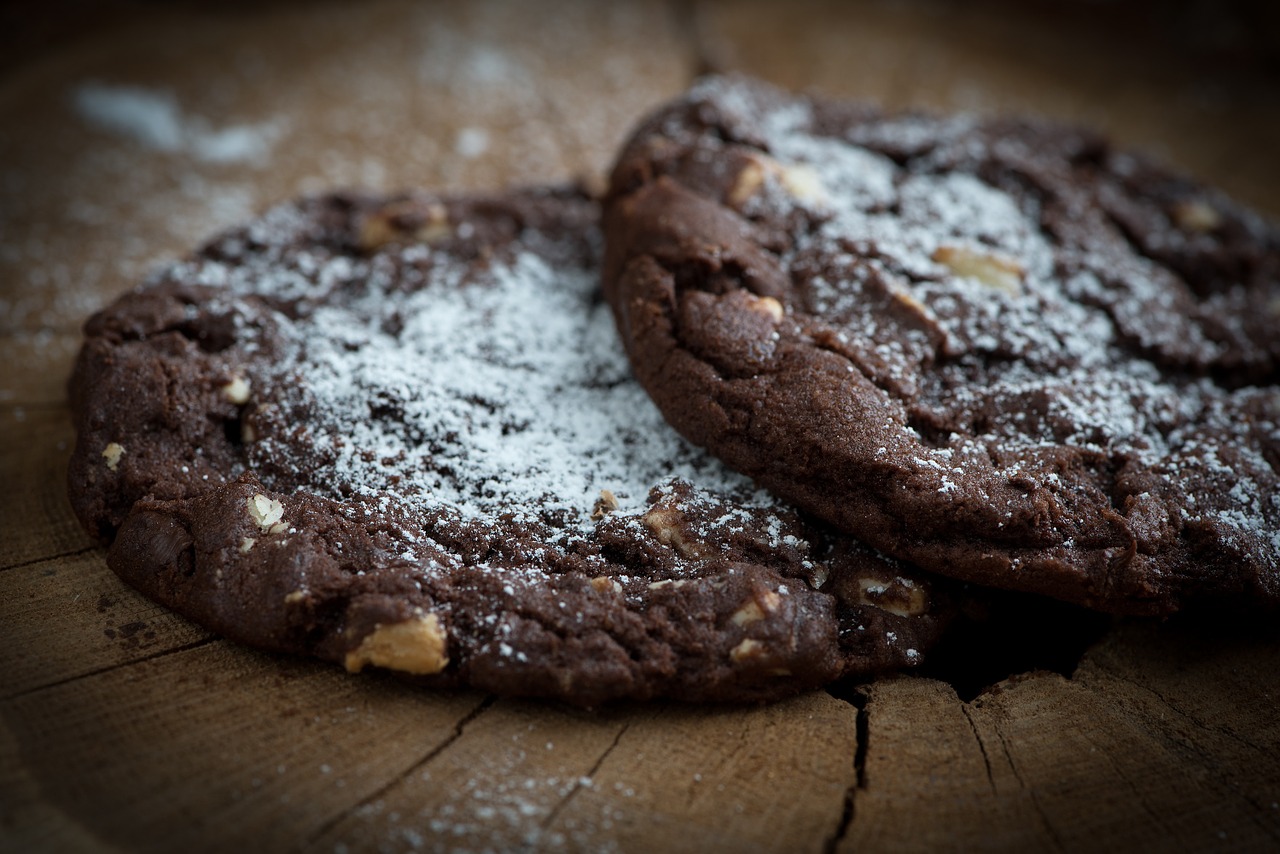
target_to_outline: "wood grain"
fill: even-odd
[[[0,468],[5,474],[5,482],[17,487],[0,490],[0,571],[36,561],[81,553],[94,545],[73,517],[66,495],[66,470],[74,435],[65,405],[49,408],[0,407]]]
[[[430,850],[753,851],[972,850],[1275,850],[1280,838],[1280,636],[1269,626],[1117,623],[1071,672],[1016,674],[966,703],[944,681],[906,676],[819,692],[762,708],[623,706],[590,712],[464,693],[429,693],[385,677],[256,653],[226,642],[153,605],[119,582],[72,516],[64,493],[72,437],[63,391],[83,318],[161,262],[268,203],[333,186],[477,188],[601,175],[632,121],[708,67],[751,71],[782,83],[903,105],[1027,110],[1101,125],[1127,143],[1147,146],[1273,212],[1280,210],[1280,87],[1266,64],[1275,43],[1252,36],[1230,51],[1208,44],[1172,12],[1163,28],[1149,26],[1158,3],[1109,4],[1106,26],[1069,3],[818,2],[541,2],[306,4],[280,2],[232,10],[206,3],[152,4],[115,0],[116,23],[99,14],[59,31],[40,17],[34,27],[50,50],[17,52],[0,78],[0,473],[0,851]],[[90,82],[170,93],[186,118],[214,128],[269,128],[265,156],[217,163],[87,124],[73,107],[75,92]]]

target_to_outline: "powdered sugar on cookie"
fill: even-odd
[[[609,292],[642,383],[682,432],[799,506],[901,558],[976,582],[1047,593],[1110,610],[1159,611],[1212,591],[1280,601],[1280,518],[1272,497],[1280,488],[1280,353],[1271,306],[1280,300],[1280,231],[1216,193],[1136,157],[1115,153],[1098,134],[1026,120],[913,114],[887,115],[873,106],[794,96],[747,79],[714,76],[643,124],[615,167],[609,206]],[[769,299],[771,338],[751,351],[740,341],[763,329],[749,309]],[[649,363],[682,365],[681,399],[670,393]]]

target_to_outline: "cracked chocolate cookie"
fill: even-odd
[[[354,671],[379,666],[438,683],[589,704],[620,698],[768,700],[846,676],[912,666],[936,637],[947,609],[922,577],[795,513],[673,432],[632,378],[608,308],[599,297],[598,206],[575,191],[537,190],[485,198],[326,196],[283,206],[215,241],[91,319],[70,389],[78,433],[69,490],[78,518],[106,544],[110,568],[142,592],[220,634],[265,649],[319,656]]]
[[[643,123],[618,158],[605,206],[605,288],[638,378],[676,429],[764,487],[883,551],[938,573],[987,585],[1040,593],[1114,613],[1167,613],[1201,600],[1274,605],[1280,598],[1280,230],[1219,194],[1110,146],[1093,133],[1026,121],[883,113],[866,106],[793,96],[745,79],[711,77]]]

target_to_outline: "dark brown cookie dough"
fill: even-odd
[[[78,437],[70,476],[72,502],[83,523],[109,545],[109,566],[144,593],[228,637],[271,650],[317,655],[356,670],[376,665],[420,676],[424,681],[593,704],[617,698],[767,700],[846,676],[911,666],[937,637],[946,608],[921,577],[796,514],[673,433],[632,378],[607,306],[598,296],[598,207],[574,191],[531,191],[488,198],[330,196],[286,205],[219,239],[91,319],[71,387]]]
[[[1273,604],[1280,599],[1280,231],[1221,195],[1112,148],[1089,132],[1024,121],[881,113],[869,107],[787,95],[752,81],[712,77],[644,123],[619,157],[606,203],[605,286],[638,378],[677,430],[774,492],[883,551],[939,573],[992,586],[1037,592],[1112,612],[1165,613],[1204,599]]]

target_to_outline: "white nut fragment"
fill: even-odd
[[[1211,232],[1222,225],[1222,216],[1212,205],[1201,199],[1192,199],[1182,201],[1175,206],[1173,212],[1175,221],[1180,228],[1187,231],[1203,233]]]
[[[871,606],[901,617],[914,617],[925,613],[928,609],[928,601],[924,590],[903,578],[890,582],[886,582],[880,579],[863,577],[858,580],[858,603]]]
[[[449,236],[452,231],[445,206],[437,202],[427,206],[424,218],[413,201],[405,201],[387,206],[365,218],[360,227],[359,244],[362,249],[369,251],[376,250],[394,241],[408,238],[427,243],[435,242]],[[420,218],[422,222],[415,227],[411,224]]]
[[[619,593],[623,593],[623,587],[617,580],[604,576],[599,576],[591,579],[590,584],[593,589],[597,592],[602,593],[608,592]]]
[[[823,564],[814,564],[810,570],[809,584],[814,589],[820,589],[825,585],[830,576],[830,568]]]
[[[947,267],[958,276],[975,279],[988,286],[1014,296],[1021,294],[1025,269],[1015,261],[999,254],[961,247],[941,246],[932,254],[932,260]]]
[[[739,173],[726,199],[732,206],[740,208],[761,190],[767,178],[773,178],[791,196],[802,203],[811,204],[826,203],[829,198],[816,171],[805,163],[785,164],[760,152],[750,156],[746,164]]]
[[[750,309],[755,312],[762,314],[770,318],[775,323],[781,321],[784,315],[784,308],[781,302],[775,298],[767,296],[755,298],[750,305]]]
[[[642,519],[643,523],[652,531],[660,542],[673,548],[683,557],[694,559],[705,557],[709,552],[709,548],[706,544],[685,539],[681,526],[684,517],[678,510],[668,507],[655,506]]]
[[[781,176],[781,183],[793,197],[803,202],[814,204],[823,202],[827,200],[827,194],[816,171],[812,168],[804,164],[794,164],[784,167]]]
[[[689,582],[685,579],[680,579],[676,580],[668,579],[648,583],[648,589],[653,590],[661,589],[669,586],[676,588],[680,588],[684,586]]]
[[[590,519],[598,521],[618,508],[619,502],[615,494],[610,490],[606,489],[602,489],[590,515]]]
[[[921,301],[911,294],[900,291],[894,291],[892,294],[893,298],[909,310],[921,317],[928,319],[932,316],[927,307]]]
[[[251,388],[250,384],[244,377],[237,375],[229,382],[221,387],[221,393],[226,400],[235,405],[243,405],[248,402],[250,398]]]
[[[115,442],[110,442],[104,449],[101,454],[105,461],[108,469],[113,472],[117,470],[121,458],[125,450],[123,446]]]
[[[738,663],[758,658],[764,653],[764,646],[760,641],[749,638],[743,640],[732,649],[729,654],[731,661]]]
[[[752,197],[758,192],[763,185],[765,177],[765,169],[763,164],[760,160],[752,158],[741,171],[729,193],[727,201],[733,206],[740,208]]]
[[[345,668],[352,673],[358,672],[368,665],[420,675],[436,674],[442,671],[448,663],[446,632],[436,614],[419,612],[415,617],[404,622],[389,624],[376,624],[374,630],[363,638],[359,646],[347,654],[344,661]]]
[[[257,541],[256,538],[250,537],[243,537],[239,547],[239,551],[241,554],[245,554],[252,550]]]
[[[268,531],[281,521],[284,513],[284,508],[281,502],[270,498],[263,494],[256,494],[247,500],[249,513],[257,525],[264,531]]]
[[[442,204],[434,203],[428,207],[427,217],[423,223],[415,232],[416,239],[423,242],[432,243],[448,237],[452,232],[452,227],[449,222],[446,209]]]
[[[752,598],[734,613],[731,618],[734,625],[741,627],[764,619],[767,615],[776,611],[781,601],[781,597],[775,592],[770,590],[758,597]]]
[[[296,604],[305,600],[308,594],[307,590],[301,589],[290,592],[290,593],[285,596],[284,600],[286,604]]]

